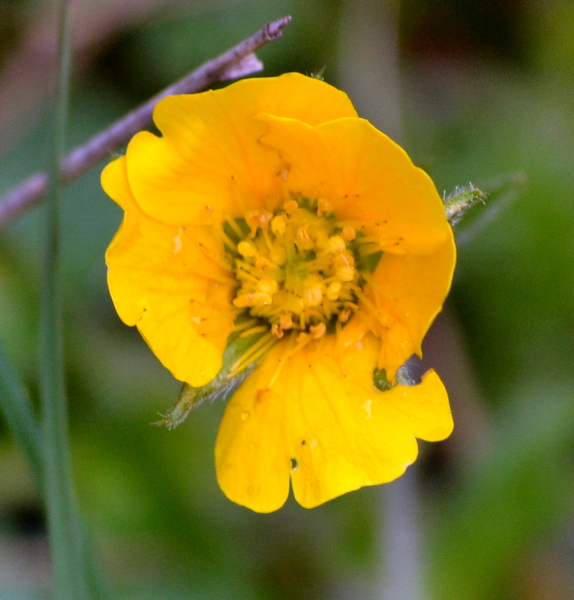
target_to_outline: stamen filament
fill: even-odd
[[[277,341],[277,340],[270,332],[265,335],[246,351],[232,366],[226,378],[230,379],[247,366],[256,360],[272,347]]]
[[[209,278],[217,283],[219,283],[235,287],[237,286],[237,280],[231,277],[225,277],[224,275],[215,273],[216,274],[210,273]]]
[[[247,278],[253,281],[258,282],[260,278],[256,274],[260,271],[254,266],[249,264],[249,263],[242,260],[237,260],[237,266],[241,268],[242,272],[241,274],[242,278]]]
[[[251,328],[243,332],[238,336],[241,337],[248,337],[255,334],[265,332],[269,330],[269,327],[266,325],[260,325]]]
[[[335,357],[343,374],[343,376],[347,376],[346,370],[343,359],[343,351],[344,347],[342,341],[341,335],[342,329],[342,323],[338,320],[335,325]]]
[[[357,238],[356,243],[360,245],[366,245],[370,244],[377,245],[379,248],[381,245],[381,241],[379,237],[369,236],[365,236]]]
[[[256,318],[237,324],[235,324],[233,331],[235,332],[239,332],[245,329],[247,329],[254,326],[258,323],[258,319],[254,319]]]
[[[312,335],[302,332],[301,331],[297,337],[299,341],[291,350],[284,355],[285,359],[289,358],[298,352],[306,346],[310,342],[314,340]],[[295,332],[291,335],[295,336]]]
[[[294,332],[290,335],[284,351],[282,355],[278,360],[278,365],[269,382],[266,389],[267,390],[271,389],[285,365],[287,359],[290,355],[291,349],[295,340],[295,334]]]
[[[203,244],[198,241],[198,245],[207,258],[208,258],[218,266],[231,273],[232,267],[229,263],[224,256],[219,255],[215,252],[209,249]],[[238,283],[234,280],[233,280],[234,284]]]
[[[235,219],[232,218],[228,215],[225,216],[225,221],[239,238],[242,239],[245,235],[245,234],[237,223]]]
[[[268,249],[270,253],[273,252],[273,245],[269,237],[267,230],[263,229],[262,232],[262,236]]]
[[[339,221],[338,223],[339,227],[345,228],[343,227],[349,226],[355,228],[363,228],[367,226],[372,226],[375,224],[369,221],[353,221],[349,220],[347,221]]]
[[[380,313],[376,307],[372,302],[360,289],[356,289],[355,293],[357,297],[366,307],[375,318],[382,326],[386,328],[387,324],[382,320]]]

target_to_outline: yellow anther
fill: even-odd
[[[311,238],[308,231],[305,227],[302,227],[298,228],[296,234],[298,242],[299,241],[304,242],[308,242],[312,239]]]
[[[347,308],[343,308],[339,313],[338,317],[338,321],[342,323],[346,323],[349,319],[351,315],[351,309]]]
[[[293,326],[292,315],[291,313],[283,313],[282,315],[281,313],[279,326],[282,330],[289,329]]]
[[[273,216],[272,212],[264,211],[260,211],[256,210],[254,211],[250,211],[246,213],[245,218],[247,223],[250,228],[253,236],[255,234],[258,228],[265,230],[267,229],[269,223]]]
[[[267,278],[261,280],[257,285],[257,289],[261,292],[266,294],[273,295],[278,289],[278,284],[277,280]]]
[[[344,239],[340,236],[336,235],[329,238],[327,248],[332,253],[345,251],[346,247],[346,244]]]
[[[289,307],[291,310],[299,315],[304,311],[305,311],[308,306],[305,301],[305,300],[301,298],[296,298],[298,299],[294,299],[290,302]]]
[[[355,229],[351,226],[349,225],[345,225],[342,230],[341,234],[344,239],[348,241],[354,240],[356,237],[356,233]]]
[[[328,213],[332,211],[332,206],[330,202],[325,198],[321,197],[323,198],[319,198],[317,205],[317,215],[322,217],[324,213]]]
[[[239,254],[247,258],[255,256],[257,253],[255,246],[252,242],[244,240],[240,242],[237,246],[237,250]]]
[[[338,224],[332,213],[331,203],[325,198],[314,200],[288,199],[276,213],[263,210],[252,210],[243,216],[251,232],[245,236],[238,221],[232,229],[239,238],[239,243],[227,246],[236,248],[239,255],[234,265],[238,286],[233,304],[238,308],[245,309],[258,319],[264,319],[271,330],[267,334],[272,342],[285,337],[285,333],[298,330],[297,348],[325,336],[334,319],[346,324],[356,310],[354,302],[360,297],[359,274],[355,266],[355,246],[349,243],[358,236],[352,225]]]
[[[264,270],[268,268],[271,264],[271,262],[268,258],[260,256],[258,256],[255,261],[255,266],[257,269]]]
[[[304,300],[307,306],[312,307],[320,305],[322,301],[323,297],[322,290],[318,287],[312,287],[305,290],[304,295]]]
[[[245,293],[240,295],[233,299],[233,303],[236,307],[240,308],[244,308],[249,307],[254,305],[253,299],[253,295]]]
[[[336,255],[336,266],[343,266],[350,267],[354,266],[354,257],[349,251],[345,250],[346,251],[341,252]]]
[[[298,202],[294,200],[289,200],[284,204],[283,209],[288,215],[290,215],[294,213],[299,207]]]
[[[322,337],[326,332],[326,323],[322,322],[318,324],[318,325],[309,327],[309,330],[314,339],[318,339]]]
[[[337,269],[336,273],[336,277],[341,281],[349,282],[353,280],[355,276],[355,269],[350,266],[342,266]]]
[[[326,232],[322,229],[315,229],[313,232],[314,238],[314,242],[316,247],[321,250],[327,248],[329,241],[329,237]]]
[[[254,300],[254,304],[255,306],[259,306],[268,305],[272,303],[272,297],[270,294],[262,292],[258,292],[260,293],[254,293],[253,296]]]
[[[336,301],[338,299],[340,291],[342,287],[342,283],[339,281],[334,281],[328,286],[326,294],[327,298],[332,301]]]
[[[282,338],[284,335],[284,333],[282,329],[279,325],[275,324],[273,324],[271,328],[271,332],[274,337],[278,339]]]
[[[297,344],[307,341],[309,338],[309,334],[304,332],[300,332],[296,339],[296,343],[299,343]]]
[[[245,293],[238,296],[233,300],[233,304],[238,308],[242,308],[254,306],[260,306],[267,305],[272,303],[272,298],[270,294],[259,292],[253,293]]]
[[[282,235],[285,233],[286,225],[286,218],[281,215],[276,215],[271,221],[271,231],[277,235]]]
[[[278,266],[282,266],[286,263],[287,255],[285,247],[281,245],[275,245],[272,250],[269,257],[271,262]]]

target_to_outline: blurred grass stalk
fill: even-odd
[[[40,325],[40,393],[42,405],[43,431],[43,475],[42,480],[46,506],[54,577],[54,596],[60,600],[77,600],[102,598],[92,555],[84,530],[80,522],[72,485],[67,406],[64,381],[64,366],[62,332],[62,316],[59,283],[59,208],[61,192],[60,171],[60,161],[64,151],[71,67],[72,0],[58,0],[59,18],[58,82],[54,120],[49,179],[45,218],[45,243],[43,261]]]
[[[344,89],[350,94],[359,113],[400,144],[402,136],[402,118],[399,47],[399,21],[401,5],[400,0],[390,0],[383,2],[376,0],[343,0],[339,52],[340,78]],[[375,582],[375,598],[382,600],[424,600],[428,597],[423,580],[420,551],[422,534],[419,519],[419,480],[417,467],[413,465],[400,479],[382,487],[379,499],[379,517],[380,539],[377,545],[379,554],[380,574]]]

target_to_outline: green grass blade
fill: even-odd
[[[40,485],[42,478],[42,461],[41,432],[33,410],[32,404],[25,388],[17,373],[11,364],[3,348],[0,344],[0,407],[5,417],[6,421],[16,440],[25,453],[34,474]]]
[[[0,407],[10,430],[27,457],[29,464],[41,490],[43,491],[43,464],[42,433],[26,388],[10,361],[2,345],[0,343]],[[81,552],[84,556],[83,560],[86,580],[91,591],[90,598],[103,599],[107,597],[105,593],[93,548],[76,513],[74,517],[75,538],[82,544]]]
[[[60,193],[60,162],[63,155],[67,115],[71,61],[71,1],[61,0],[58,92],[54,123],[52,157],[46,211],[46,235],[42,284],[40,331],[40,388],[43,414],[44,458],[43,485],[46,503],[54,576],[55,597],[59,600],[77,600],[102,598],[92,550],[79,517],[72,484],[67,405],[64,382],[64,368],[61,306],[59,292],[59,215]]]

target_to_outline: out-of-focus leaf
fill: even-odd
[[[40,428],[35,416],[30,399],[23,383],[5,353],[4,349],[0,344],[0,406],[11,431],[24,452],[37,479],[38,483],[42,484],[42,445]]]
[[[486,600],[497,597],[496,592],[519,558],[543,532],[553,528],[561,518],[571,514],[572,470],[567,467],[567,456],[574,440],[574,399],[571,391],[549,384],[548,387],[537,387],[516,396],[511,406],[496,423],[486,456],[477,470],[468,472],[459,484],[458,492],[449,495],[440,506],[429,540],[430,572],[435,600]]]

